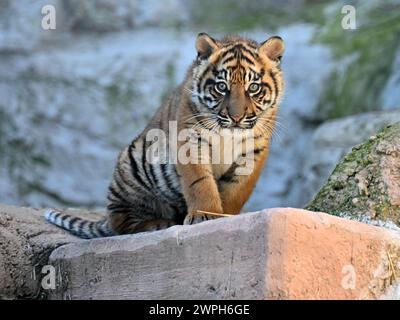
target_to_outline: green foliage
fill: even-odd
[[[343,30],[341,23],[343,16],[340,9],[345,3],[337,3],[328,7],[325,13],[326,20],[315,40],[330,46],[337,60],[342,64],[342,68],[336,69],[331,75],[319,104],[320,118],[335,118],[367,111],[379,110],[381,106],[381,99],[384,88],[391,73],[395,56],[400,44],[400,6],[392,0],[380,0],[378,1],[354,1],[345,4],[352,4],[356,9],[357,30]]]
[[[192,27],[197,30],[201,29],[202,31],[226,33],[239,32],[260,28],[273,31],[283,26],[300,22],[313,23],[322,22],[322,11],[328,1],[304,1],[307,3],[297,2],[280,2],[256,0],[255,1],[231,0],[218,1],[212,0],[206,0],[200,1],[190,0],[191,15],[193,16]]]
[[[22,172],[30,172],[32,177],[38,174],[38,168],[46,168],[50,167],[50,163],[36,147],[36,143],[17,134],[17,127],[12,115],[7,112],[5,106],[0,105],[0,168],[5,169],[18,186],[18,193],[21,195],[28,195],[32,190],[30,180]]]
[[[106,86],[106,90],[107,96],[106,97],[108,106],[113,113],[120,108],[127,108],[131,106],[132,102],[137,95],[135,91],[135,87],[133,84],[121,86],[121,82],[117,81],[107,87]]]

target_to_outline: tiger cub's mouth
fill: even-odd
[[[245,117],[241,120],[239,121],[235,121],[229,117],[225,116],[218,115],[218,123],[221,128],[244,129],[243,130],[249,129],[253,129],[257,122],[257,116],[249,117]]]

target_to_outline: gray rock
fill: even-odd
[[[180,56],[179,45],[185,42],[188,36],[176,37],[172,34],[158,42],[156,33],[150,30],[142,33],[113,35],[102,38],[98,41],[89,41],[87,36],[77,37],[68,50],[56,49],[34,53],[28,57],[9,57],[2,60],[0,67],[5,72],[0,72],[0,130],[4,131],[0,142],[2,166],[0,184],[6,186],[0,190],[0,198],[7,203],[29,204],[36,206],[48,206],[52,205],[93,207],[104,206],[107,189],[119,151],[136,136],[145,125],[161,102],[161,98],[171,87],[171,82],[175,81],[175,70],[181,66],[173,63]],[[187,43],[192,52],[177,61],[187,66],[194,54],[193,42]],[[184,72],[179,70],[183,78]]]
[[[140,27],[146,26],[159,27],[178,27],[184,25],[190,25],[192,16],[189,9],[189,5],[188,1],[182,0],[168,0],[164,1],[152,0],[148,0],[144,2],[137,0],[138,4],[138,12],[136,15],[136,25]]]
[[[23,3],[10,0],[1,0],[0,5],[0,53],[21,52],[28,52],[29,50],[36,49],[43,41],[47,40],[53,36],[53,31],[43,30],[41,24],[42,19],[44,16],[41,12],[42,7],[46,5],[51,5],[55,6],[56,12],[60,10],[60,0],[34,0]]]
[[[299,200],[299,205],[303,206],[308,203],[325,182],[332,171],[343,156],[350,152],[351,148],[369,138],[388,125],[400,121],[400,109],[390,111],[374,112],[352,116],[326,122],[317,128],[312,137],[311,143],[307,150],[309,151],[304,163],[305,163],[301,176],[303,183]]]
[[[387,292],[396,284],[394,276],[398,265],[400,240],[398,231],[375,227],[321,213],[289,208],[278,208],[209,221],[191,226],[176,226],[160,231],[88,240],[77,239],[58,228],[44,221],[42,210],[1,205],[0,210],[0,299],[214,299],[355,299],[378,298],[387,293],[386,298],[398,298],[398,292]],[[350,260],[357,272],[357,288],[351,291],[340,282],[342,266],[348,266]],[[92,220],[99,220],[104,214],[69,209],[69,214]],[[357,257],[353,256],[353,247],[358,248]]]
[[[136,28],[151,27],[177,27],[190,21],[189,13],[185,2],[181,0],[153,1],[127,0],[118,1],[106,0],[90,0],[86,1],[66,0],[34,0],[23,4],[8,0],[1,0],[0,5],[0,53],[26,53],[32,50],[42,49],[47,50],[48,45],[57,46],[69,41],[78,33],[84,33],[91,34],[94,40],[97,33],[130,30]],[[44,30],[41,23],[44,16],[41,11],[45,5],[54,5],[56,12],[56,30]]]
[[[266,226],[270,216],[263,214],[247,214],[242,216],[228,219],[220,219],[192,226],[176,226],[162,231],[94,240],[80,243],[76,246],[64,246],[53,252],[49,262],[62,272],[55,290],[50,292],[49,299],[234,299],[262,299],[266,285],[263,281],[266,265]]]
[[[149,26],[166,27],[177,26],[189,20],[185,2],[181,0],[174,0],[160,1],[152,0],[148,1],[132,0],[115,1],[109,0],[90,0],[86,1],[72,0],[63,0],[67,27],[73,32],[101,32],[118,31]]]
[[[86,32],[90,31],[101,32],[122,30],[132,28],[134,24],[135,12],[139,10],[137,1],[133,0],[114,1],[104,0],[92,0],[84,1],[68,0],[63,2],[66,19],[66,24],[71,31],[80,32]]]
[[[289,208],[277,208],[259,212],[242,214],[238,216],[207,221],[193,226],[175,226],[162,231],[84,241],[59,247],[50,255],[50,263],[57,270],[55,290],[50,290],[48,299],[190,299],[194,300],[211,299],[357,299],[378,298],[397,282],[392,278],[398,268],[396,264],[399,259],[400,234],[395,231],[346,220],[322,213]],[[349,261],[357,272],[357,287],[352,290],[345,286],[344,266],[349,267]],[[387,253],[392,252],[392,269],[388,269]],[[359,249],[355,258],[352,247]],[[390,295],[392,299],[398,297],[398,293]]]
[[[1,205],[0,208],[0,299],[28,299],[45,298],[46,294],[42,289],[41,284],[42,276],[42,267],[48,264],[48,258],[53,249],[64,244],[73,242],[79,239],[60,229],[53,226],[46,222],[43,217],[43,210],[34,209]],[[99,217],[99,215],[80,215],[90,217]]]
[[[374,220],[390,221],[400,226],[400,121],[387,127],[361,144],[354,147],[338,164],[326,183],[306,208],[313,211],[320,211],[340,216],[360,218],[367,217]]]

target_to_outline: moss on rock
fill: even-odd
[[[355,147],[336,167],[324,186],[306,207],[308,210],[324,212],[339,216],[367,217],[373,219],[387,221],[392,221],[400,227],[400,122],[386,128],[362,144]]]

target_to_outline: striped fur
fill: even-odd
[[[97,222],[90,221],[76,217],[51,209],[45,211],[44,215],[46,220],[64,229],[69,231],[73,234],[79,237],[86,239],[94,238],[99,237],[105,237],[114,235],[107,222],[107,220],[95,221]]]
[[[185,79],[163,106],[159,108],[143,132],[126,147],[119,155],[107,197],[108,219],[97,223],[87,222],[55,212],[49,212],[46,217],[49,221],[82,237],[88,238],[118,234],[124,234],[163,229],[176,224],[190,224],[208,220],[211,216],[198,214],[198,210],[217,213],[238,214],[250,195],[261,172],[268,154],[269,142],[275,126],[278,108],[283,92],[283,80],[279,62],[284,50],[283,41],[278,37],[273,37],[260,44],[254,41],[238,37],[227,37],[218,41],[205,34],[199,34],[196,44],[198,55],[189,70]],[[230,162],[226,163],[161,163],[149,163],[145,157],[151,143],[145,140],[151,129],[162,129],[168,137],[170,120],[178,123],[178,130],[191,129],[197,133],[197,140],[190,142],[220,153],[227,141],[223,139],[216,143],[215,136],[221,137],[224,130],[232,130],[242,143],[254,136],[253,150],[247,149],[235,154]],[[251,174],[245,175],[238,175],[236,170],[248,156],[254,156],[255,166]],[[177,141],[178,148],[189,141]],[[190,155],[190,157],[210,157],[207,155]]]

